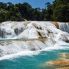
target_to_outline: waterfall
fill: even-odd
[[[69,23],[60,23],[59,27],[60,29],[61,30],[69,33]]]
[[[27,53],[29,51],[33,52],[46,50],[46,51],[50,49],[50,50],[53,49],[51,50],[56,49],[60,49],[64,48],[64,49],[66,48],[61,46],[67,44],[68,46],[69,40],[69,34],[67,32],[69,32],[69,26],[68,28],[69,24],[68,23],[64,24],[62,24],[60,25],[60,29],[57,29],[54,24],[51,23],[53,22],[44,21],[46,22],[42,21],[38,21],[40,22],[37,21],[23,22],[13,22],[15,21],[11,22],[7,21],[8,22],[2,22],[4,23],[0,24],[0,57],[2,57],[8,55],[15,54],[21,52]],[[65,30],[66,32],[64,32]]]

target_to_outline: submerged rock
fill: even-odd
[[[61,58],[62,59],[69,59],[69,53],[61,53],[59,54]]]
[[[59,56],[60,57],[56,60],[49,61],[44,63],[43,66],[44,69],[46,68],[51,69],[69,69],[69,53],[60,53]]]
[[[69,60],[57,60],[55,61],[51,61],[47,63],[50,67],[53,67],[53,69],[68,69],[69,67]]]

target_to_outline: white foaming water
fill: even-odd
[[[60,30],[64,31],[69,33],[69,23],[60,23],[59,26]]]
[[[7,21],[9,22],[5,22],[0,25],[1,29],[1,32],[5,32],[3,34],[4,37],[2,38],[1,36],[3,35],[0,35],[1,38],[0,43],[0,57],[1,55],[0,60],[2,60],[12,58],[18,57],[21,56],[25,56],[29,55],[27,56],[36,55],[38,54],[42,51],[49,51],[54,50],[65,49],[69,49],[69,33],[62,31],[59,29],[58,30],[54,24],[51,23],[53,22],[42,22],[38,21],[40,22],[37,21],[23,22],[11,22]],[[9,26],[8,28],[6,27]]]
[[[55,47],[46,47],[45,49],[34,51],[26,51],[28,50],[24,51],[21,51],[17,53],[8,55],[6,55],[2,57],[0,57],[0,60],[13,59],[17,58],[21,56],[30,56],[31,58],[31,56],[40,54],[42,51],[46,51],[59,50],[67,50],[65,49],[69,50],[69,47],[58,46],[53,46]],[[67,45],[69,46],[69,44]]]
[[[11,59],[12,59],[22,56],[28,56],[37,55],[41,52],[37,51],[21,51],[21,52],[9,55],[6,55],[0,58],[0,60]]]

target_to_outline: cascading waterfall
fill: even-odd
[[[69,45],[69,34],[67,32],[69,32],[69,24],[65,23],[67,24],[61,24],[60,29],[57,29],[55,25],[50,22],[31,21],[29,22],[30,21],[26,22],[15,22],[7,21],[9,22],[4,22],[1,24],[0,25],[0,57],[7,56],[5,55],[10,55],[18,53],[20,54],[22,51],[22,55],[25,53],[26,54],[30,52],[34,54],[33,52],[40,51],[44,50],[44,51],[56,49],[63,49],[67,48],[68,49],[69,47],[68,46],[66,47],[61,46],[66,44]],[[66,32],[64,32],[65,30]],[[64,31],[61,31],[62,30]]]
[[[69,33],[69,23],[60,23],[59,27],[60,29],[61,30]]]

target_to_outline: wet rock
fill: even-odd
[[[56,27],[57,28],[59,29],[59,25],[58,22],[52,22]]]
[[[5,31],[0,29],[0,37],[3,38],[5,37]]]
[[[18,35],[22,32],[23,32],[23,28],[18,29],[17,27],[16,29],[14,29],[15,34]]]

